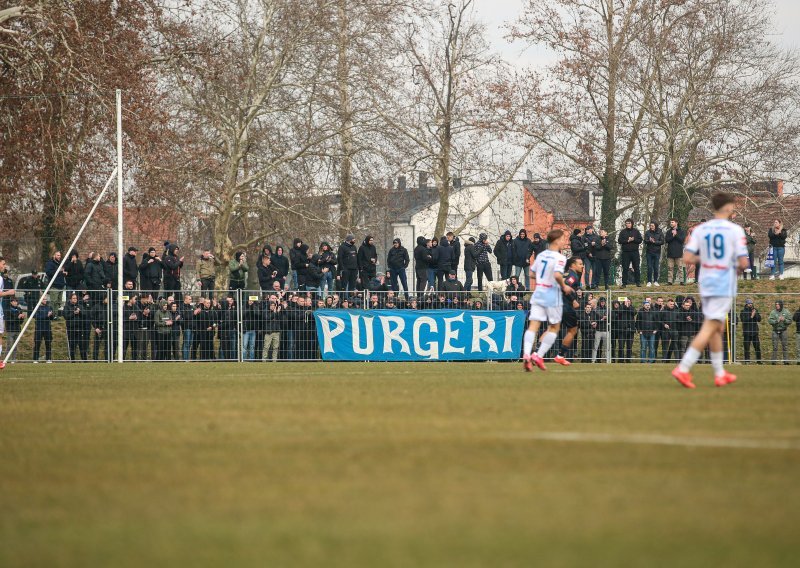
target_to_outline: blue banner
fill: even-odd
[[[319,346],[323,361],[402,361],[516,359],[520,357],[526,311],[403,310],[319,310],[314,312]]]

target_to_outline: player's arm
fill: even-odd
[[[689,239],[684,248],[683,261],[685,265],[696,264],[700,261],[699,254],[699,242],[697,238],[697,231],[693,231]]]
[[[17,293],[14,289],[7,289],[9,290],[0,291],[0,297],[13,296]]]
[[[554,274],[554,278],[559,285],[562,291],[566,294],[571,294],[574,292],[573,288],[566,284],[563,273],[555,271]]]
[[[738,231],[739,234],[736,240],[736,253],[738,261],[738,272],[741,273],[749,267],[749,254],[747,248],[747,238],[743,229],[739,228]]]

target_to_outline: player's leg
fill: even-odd
[[[523,356],[528,358],[531,354],[535,343],[536,336],[538,333],[540,325],[540,321],[531,319],[523,337]]]
[[[556,341],[560,327],[560,321],[549,324],[547,331],[542,336],[539,347],[536,353],[537,358],[543,359],[545,355],[550,349]]]
[[[575,327],[569,327],[563,339],[558,353],[554,359],[555,362],[567,366],[571,364],[566,358],[568,352],[572,345],[577,334],[578,329],[576,325]]]

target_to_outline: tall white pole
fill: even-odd
[[[121,90],[117,88],[116,93],[117,146],[117,228],[118,253],[117,260],[117,329],[117,359],[118,363],[123,363],[123,337],[122,333],[123,323],[123,301],[122,297],[123,287],[123,276],[122,265],[126,252],[123,248],[123,173],[122,150],[122,107]]]

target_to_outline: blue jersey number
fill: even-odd
[[[718,259],[722,259],[725,255],[725,244],[723,234],[718,233],[713,235],[707,234],[705,237],[707,248],[707,252],[708,256]]]
[[[539,277],[540,279],[544,279],[545,274],[548,262],[547,260],[542,260],[542,267],[541,272]]]

